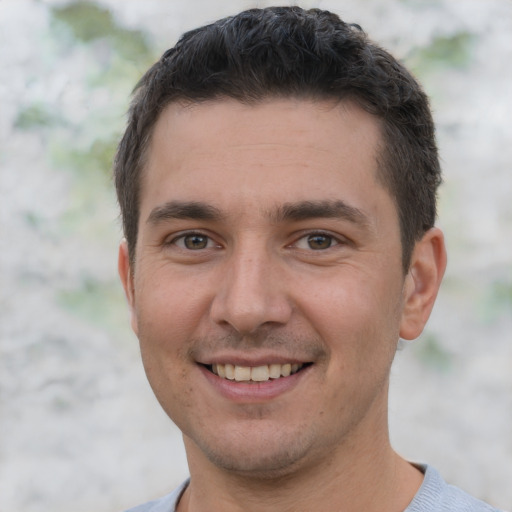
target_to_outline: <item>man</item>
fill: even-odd
[[[490,511],[495,509],[446,484],[433,468],[414,465],[402,459],[390,446],[387,419],[389,373],[399,338],[414,339],[422,332],[433,305],[447,262],[442,232],[434,226],[440,173],[432,119],[425,94],[412,76],[389,54],[368,40],[358,26],[347,25],[330,12],[289,7],[247,11],[188,33],[149,70],[138,85],[115,164],[115,179],[126,239],[120,246],[119,267],[148,379],[164,410],[183,432],[191,479],[165,498],[132,509],[139,512],[290,511]]]

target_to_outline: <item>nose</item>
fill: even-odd
[[[292,306],[286,292],[286,282],[278,263],[264,250],[258,252],[254,249],[233,253],[227,260],[212,303],[210,312],[212,320],[218,324],[224,326],[229,325],[239,333],[243,335],[252,334],[264,325],[283,325],[287,323],[292,313]]]

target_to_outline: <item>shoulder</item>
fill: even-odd
[[[188,480],[184,482],[177,488],[169,494],[160,498],[135,507],[128,510],[125,512],[175,512],[178,501],[187,486],[189,482]]]
[[[447,484],[433,467],[429,466],[421,466],[425,474],[423,483],[415,497],[408,507],[405,512],[500,512],[499,510],[473,497],[462,490],[452,485]]]

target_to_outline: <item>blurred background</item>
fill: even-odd
[[[123,0],[74,1],[0,0],[0,512],[117,512],[170,491],[188,475],[180,434],[160,409],[146,382],[116,271],[117,245],[122,236],[110,173],[112,157],[124,125],[131,90],[140,76],[184,31],[248,7],[262,7],[276,2],[233,0]],[[411,460],[434,464],[447,480],[503,509],[512,509],[512,39],[512,2],[505,0],[319,0],[297,2],[300,6],[332,9],[347,21],[359,23],[377,42],[405,61],[423,83],[432,100],[445,176],[440,196],[439,224],[446,232],[449,255],[448,273],[431,320],[421,339],[403,345],[396,358],[391,381],[391,433],[396,449]]]

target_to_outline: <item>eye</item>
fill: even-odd
[[[324,250],[339,244],[339,241],[332,236],[324,233],[313,233],[303,237],[299,239],[295,245],[299,249],[313,250],[317,251],[320,250]]]
[[[190,234],[185,234],[173,239],[171,243],[183,249],[190,250],[200,250],[210,248],[215,246],[214,242],[207,236],[203,234],[199,233],[188,233]]]

